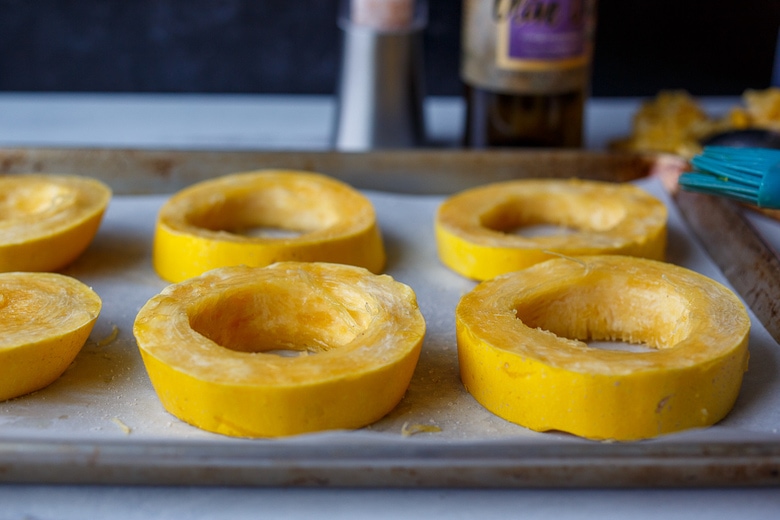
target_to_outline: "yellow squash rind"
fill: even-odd
[[[448,198],[438,209],[435,219],[435,226],[438,254],[443,264],[463,276],[477,280],[485,280],[501,274],[521,269],[559,255],[571,256],[605,254],[619,254],[663,260],[666,246],[667,209],[661,201],[634,185],[574,179],[524,179],[491,184],[467,190]],[[535,225],[550,225],[563,227],[563,232],[540,236],[523,236],[512,231]]]
[[[690,428],[709,426],[721,420],[734,406],[747,365],[750,319],[741,301],[726,287],[698,273],[670,264],[637,257],[605,256],[554,259],[483,282],[460,300],[455,314],[461,379],[474,398],[494,414],[536,431],[559,430],[587,438],[625,441],[642,439]],[[641,343],[653,348],[638,352],[594,348],[584,342],[611,340]]]
[[[56,271],[68,265],[81,255],[93,240],[112,195],[110,188],[98,180],[79,176],[39,174],[0,175],[0,272],[23,271]]]
[[[56,273],[44,273],[13,272],[0,274],[0,379],[0,402],[44,388],[56,380],[69,366],[85,343],[101,310],[102,301],[94,291],[76,279]]]
[[[238,437],[277,437],[324,430],[360,428],[381,418],[396,406],[406,391],[417,362],[426,328],[412,289],[385,275],[376,275],[360,267],[314,262],[282,262],[264,268],[241,266],[220,268],[172,286],[153,298],[139,311],[133,328],[149,377],[165,409],[182,420],[207,431]],[[298,356],[280,356],[277,351],[296,351]]]
[[[242,265],[261,267],[280,261],[316,261],[354,265],[366,268],[375,273],[381,272],[385,262],[385,252],[374,209],[370,201],[351,186],[321,174],[298,171],[276,170],[262,170],[254,172],[237,173],[202,182],[180,191],[168,200],[159,212],[153,246],[153,265],[160,277],[171,282],[178,282],[219,267]],[[301,233],[296,236],[253,236],[245,231],[257,228],[272,228]]]

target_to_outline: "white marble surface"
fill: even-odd
[[[753,520],[776,520],[780,505],[780,494],[777,489],[631,490],[428,490],[272,489],[169,488],[2,486],[0,490],[0,518],[26,520],[75,520],[100,519],[145,520],[156,519],[185,520],[226,519],[235,520],[264,519],[287,520],[340,519],[381,520],[388,519],[507,520],[511,519],[542,520],[596,519],[601,520],[652,519],[675,520],[732,520],[737,517]]]
[[[177,148],[244,149],[326,149],[330,147],[335,105],[332,98],[325,96],[180,95],[160,94],[76,94],[0,93],[0,146],[39,146]],[[630,128],[631,116],[641,100],[627,99],[592,99],[588,106],[586,116],[586,147],[593,149],[603,148],[611,139],[625,135]],[[463,102],[458,98],[432,98],[425,105],[427,132],[432,145],[455,146],[461,136],[463,125]],[[717,112],[732,103],[732,99],[709,99],[705,106]]]
[[[84,519],[229,518],[237,520],[247,518],[440,518],[611,519],[730,519],[737,517],[756,519],[776,519],[780,510],[780,491],[773,489],[520,490],[435,490],[269,489],[230,488],[0,485],[0,519]],[[244,148],[320,149],[329,147],[333,108],[331,99],[299,97],[48,94],[22,94],[0,93],[0,146],[78,146],[239,149]],[[638,100],[592,100],[587,115],[587,145],[594,150],[626,132]],[[434,99],[426,107],[430,136],[437,142],[453,146],[461,132],[462,106],[457,99]],[[717,111],[731,100],[707,100],[707,106]]]
[[[172,148],[317,150],[330,148],[336,103],[331,97],[323,96],[179,95],[152,94],[54,94],[0,93],[0,146],[47,146]],[[426,105],[426,113],[430,138],[435,141],[452,141],[460,131],[461,102],[458,98],[435,99]]]

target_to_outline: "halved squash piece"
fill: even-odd
[[[461,299],[456,310],[457,343],[462,381],[473,397],[490,411],[510,421],[537,431],[560,430],[587,438],[625,441],[647,438],[688,428],[710,426],[723,418],[734,405],[748,361],[749,318],[743,304],[729,289],[702,275],[676,265],[641,258],[606,256],[554,259],[483,282]],[[638,351],[609,350],[588,345],[587,341],[616,341],[642,344],[645,348]]]
[[[557,255],[569,256],[603,254],[619,254],[664,260],[666,244],[667,209],[661,201],[635,185],[573,179],[525,179],[491,184],[467,190],[448,198],[438,209],[435,219],[435,228],[439,257],[445,265],[465,277],[481,280],[524,268]],[[525,236],[523,230],[538,225],[553,226],[553,232]]]
[[[100,181],[88,177],[42,174],[0,175],[0,271],[55,271],[69,264],[82,254],[94,238],[111,197],[111,189]]]
[[[76,279],[56,273],[0,272],[0,389],[0,401],[16,397],[44,388],[53,382],[66,370],[87,340],[102,307],[101,299],[92,289]]]
[[[199,183],[181,191],[169,199],[159,212],[153,248],[153,266],[164,280],[178,282],[215,268],[234,265],[265,266],[278,261],[319,261],[360,266],[378,274],[384,267],[385,253],[373,206],[368,199],[348,185],[324,175],[299,171],[263,170],[255,172],[237,173]]]
[[[376,275],[360,267],[314,262],[283,262],[262,268],[242,266],[220,268],[171,286],[145,303],[135,319],[134,332],[151,381],[165,409],[182,420],[207,431],[239,437],[276,437],[330,429],[357,428],[377,421],[395,407],[406,391],[418,359],[426,327],[413,290],[385,275]]]

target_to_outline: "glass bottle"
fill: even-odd
[[[464,145],[475,148],[498,147],[581,147],[584,107],[589,91],[593,33],[595,25],[595,0],[464,0],[462,39],[461,77],[466,91],[466,124]]]

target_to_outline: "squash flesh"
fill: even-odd
[[[555,429],[594,439],[636,440],[693,427],[709,426],[722,419],[734,405],[747,364],[750,321],[744,306],[731,291],[701,275],[670,264],[644,259],[611,255],[552,260],[484,282],[461,300],[455,313],[461,374],[465,386],[484,407],[506,419],[538,431]],[[641,342],[653,348],[648,352],[625,352],[592,348],[585,342],[599,339]]]
[[[557,255],[573,256],[603,254],[619,254],[663,260],[666,246],[667,209],[662,202],[634,185],[582,180],[528,179],[497,183],[470,189],[450,197],[439,207],[435,219],[435,226],[438,254],[445,265],[461,275],[478,280],[485,280],[498,275],[527,267]],[[516,232],[527,226],[548,224],[561,227],[561,232],[531,237]]]
[[[88,287],[75,279],[55,273],[14,273],[0,273],[0,324],[4,332],[0,337],[0,400],[5,400],[29,393],[49,385],[61,375],[71,363],[87,340],[102,307],[101,299]]]
[[[319,174],[295,171],[262,170],[255,172],[238,173],[199,183],[181,191],[169,199],[159,212],[153,246],[153,266],[163,279],[175,283],[219,267],[235,265],[264,266],[280,261],[319,261],[360,266],[378,274],[383,268],[385,260],[384,247],[373,207],[368,199],[348,185]]]
[[[147,371],[164,407],[175,416],[202,429],[227,435],[249,437],[275,437],[329,429],[362,427],[383,417],[399,402],[407,388],[419,356],[425,325],[412,290],[386,276],[374,275],[360,267],[315,262],[282,262],[263,268],[240,266],[221,268],[172,286],[150,301],[140,310],[133,328]],[[278,350],[294,351],[302,355],[282,356],[271,352]]]
[[[94,179],[77,176],[34,174],[0,176],[0,272],[21,271],[56,271],[71,263],[89,246],[99,227],[111,197],[111,190],[103,183]]]

